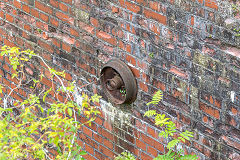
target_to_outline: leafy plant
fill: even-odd
[[[29,50],[20,51],[20,48],[3,46],[1,49],[1,55],[8,59],[12,67],[11,70],[11,81],[19,83],[9,86],[5,84],[0,84],[0,92],[3,96],[0,111],[0,159],[2,160],[13,159],[11,160],[20,159],[60,159],[58,160],[67,159],[65,160],[72,159],[79,160],[83,159],[82,155],[87,154],[81,150],[81,146],[77,142],[77,132],[80,127],[85,124],[91,124],[91,122],[95,120],[95,116],[100,113],[92,103],[99,102],[100,96],[96,95],[90,97],[83,93],[81,97],[81,103],[77,103],[74,100],[74,95],[76,90],[81,90],[81,87],[76,87],[75,82],[68,82],[64,81],[65,73],[51,68],[49,66],[40,56]],[[43,85],[43,80],[47,78],[42,74],[37,78],[31,77],[26,75],[26,71],[25,64],[30,62],[31,57],[37,57],[43,62],[50,74],[51,83],[50,87]],[[17,100],[11,105],[12,96],[20,89],[26,88],[28,85],[30,86],[24,100]],[[86,117],[87,121],[83,123],[78,122],[78,117]],[[50,150],[55,151],[56,156],[54,157],[49,154]],[[59,83],[57,86],[54,81],[55,77]]]
[[[232,29],[236,32],[235,36],[239,37],[240,35],[240,28],[236,28]]]
[[[176,131],[177,132],[175,123],[173,123],[170,119],[165,116],[165,114],[159,114],[154,110],[150,110],[146,112],[145,112],[144,116],[151,117],[155,118],[154,119],[155,125],[162,127],[163,127],[164,130],[158,134],[160,137],[169,138],[173,139],[167,144],[168,152],[163,154],[164,155],[159,155],[153,160],[196,160],[199,158],[195,155],[190,155],[192,154],[184,155],[183,154],[183,150],[178,150],[175,152],[172,150],[176,149],[177,144],[184,142],[187,140],[190,140],[190,137],[193,137],[193,133],[187,130],[183,132],[181,132],[178,137]],[[161,101],[163,96],[162,91],[159,90],[154,94],[152,99],[147,105],[151,104],[156,105]],[[134,156],[128,152],[124,152],[116,158],[114,159],[117,160],[135,160]],[[178,138],[175,138],[173,137],[177,137]]]
[[[162,99],[163,95],[161,90],[158,90],[153,96],[152,100],[148,103],[147,104],[147,105],[154,104],[155,105],[159,103]]]
[[[121,154],[117,156],[114,160],[136,160],[134,156],[129,152],[122,152]]]
[[[152,51],[150,54],[149,52],[149,57],[154,58],[154,53]]]
[[[159,114],[155,111],[157,110],[150,110],[146,112],[145,112],[144,116],[151,117],[153,117],[156,125],[164,128],[165,129],[161,132],[159,134],[160,137],[169,138],[173,139],[169,142],[168,141],[167,147],[169,151],[166,154],[162,155],[157,155],[159,156],[153,159],[156,160],[191,160],[196,160],[198,159],[196,155],[182,155],[183,151],[182,150],[175,152],[173,152],[173,150],[179,143],[184,142],[187,140],[190,140],[190,137],[193,137],[193,132],[189,132],[188,130],[185,131],[180,133],[178,137],[177,135],[176,132],[176,127],[175,123],[170,120],[170,118],[166,118],[166,115],[164,114]],[[152,104],[155,105],[159,103],[163,96],[161,91],[159,89],[153,96],[152,101],[147,104],[148,105]],[[173,138],[176,137],[178,138]]]
[[[236,15],[239,13],[240,13],[240,6],[236,4],[232,4],[233,14]]]

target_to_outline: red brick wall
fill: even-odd
[[[86,88],[89,93],[97,93],[104,95],[98,82],[99,73],[102,65],[113,57],[117,57],[129,64],[136,77],[139,89],[137,101],[130,106],[112,106],[106,103],[106,99],[101,102],[102,115],[91,126],[85,126],[79,130],[79,141],[88,153],[87,159],[111,159],[117,154],[125,150],[129,150],[137,157],[144,160],[151,159],[164,151],[167,141],[157,136],[161,129],[155,127],[149,119],[143,118],[143,114],[148,108],[146,104],[156,90],[161,89],[164,93],[164,100],[156,107],[149,107],[166,114],[175,121],[179,130],[186,129],[194,131],[194,138],[192,142],[187,142],[184,147],[186,153],[195,153],[202,159],[218,160],[233,159],[240,159],[240,76],[240,39],[236,30],[239,26],[239,13],[233,14],[232,5],[239,2],[229,0],[110,0],[0,0],[0,40],[1,44],[31,49],[38,53],[50,63],[58,69],[67,71],[67,80],[76,80],[79,85],[91,82],[96,82]],[[9,84],[10,70],[9,66],[5,63],[6,59],[1,59],[0,71],[3,76],[2,81]],[[40,63],[31,69],[44,73],[44,65]],[[17,99],[26,93],[22,90],[12,96]]]

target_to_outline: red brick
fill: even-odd
[[[0,11],[0,17],[4,19],[5,17],[5,13],[2,11]]]
[[[149,3],[150,8],[156,11],[159,11],[159,2],[151,1]]]
[[[216,0],[205,0],[205,6],[211,8],[218,10],[218,6]]]
[[[147,152],[153,156],[153,157],[157,157],[158,153],[158,151],[150,146],[148,146],[147,151]]]
[[[149,160],[154,159],[145,153],[143,151],[141,154],[141,159],[145,160]]]
[[[62,0],[62,2],[66,3],[71,5],[72,4],[72,0]]]
[[[125,5],[127,9],[135,13],[138,13],[140,11],[140,7],[136,4],[130,3],[132,2],[125,1]]]
[[[30,7],[26,5],[23,4],[22,6],[22,10],[28,13],[30,13]]]
[[[58,12],[56,12],[56,17],[57,17],[63,21],[66,22],[70,24],[74,24],[74,19],[66,14],[61,12],[56,11]]]
[[[99,23],[98,20],[92,17],[90,19],[91,24],[96,27],[99,27]]]
[[[113,143],[107,139],[103,139],[103,144],[107,147],[111,149],[113,149]]]
[[[37,21],[36,24],[37,27],[43,30],[48,31],[48,25],[47,24],[40,21]]]
[[[96,36],[103,40],[115,46],[117,45],[117,41],[116,38],[113,37],[109,34],[105,32],[101,31],[97,31],[96,35],[98,35]]]
[[[80,26],[78,27],[86,31],[91,34],[94,34],[95,30],[94,27],[91,26],[80,21],[79,21],[78,25]]]
[[[136,145],[137,147],[143,149],[141,150],[146,151],[146,144],[138,139],[136,139]]]
[[[28,4],[32,4],[32,0],[20,0]]]
[[[216,107],[221,108],[221,101],[216,99],[215,98],[214,104]]]
[[[15,7],[21,9],[21,3],[19,1],[15,0],[14,1],[13,3]]]
[[[23,31],[22,33],[22,37],[26,39],[30,39],[30,37],[28,33]]]
[[[194,25],[194,16],[191,16],[191,25]]]
[[[84,126],[83,127],[83,133],[89,136],[90,137],[92,137],[93,133],[92,130],[91,130],[88,128]]]
[[[52,81],[48,80],[47,78],[43,77],[41,82],[45,85],[49,87],[49,88],[52,87]]]
[[[130,67],[133,73],[136,78],[140,78],[140,71],[137,69],[133,67]]]
[[[145,92],[148,92],[148,86],[142,82],[139,81],[138,83],[140,88]]]
[[[148,1],[146,0],[135,0],[136,2],[142,5],[146,6],[148,3]]]
[[[12,96],[14,98],[19,101],[23,101],[23,100],[15,91]]]
[[[131,45],[127,44],[126,47],[126,51],[129,53],[131,53]]]
[[[206,123],[208,123],[208,117],[206,116],[203,117],[203,122]]]
[[[173,67],[168,71],[171,72],[185,79],[188,79],[189,75],[188,77],[188,74],[175,67]]]
[[[36,9],[32,8],[31,9],[31,15],[35,17],[39,18],[39,13]]]
[[[126,54],[126,60],[133,65],[136,66],[136,62],[135,58],[130,55]]]
[[[62,49],[70,53],[71,51],[71,46],[63,42],[62,43]]]
[[[40,47],[44,47],[43,48],[51,53],[53,53],[53,49],[52,46],[40,40],[38,40],[38,43]]]
[[[12,42],[8,41],[10,40],[4,39],[4,44],[11,47],[16,47],[16,45]]]
[[[111,133],[105,129],[103,128],[99,128],[99,132],[97,133],[99,133],[103,136],[109,140],[114,141],[114,137],[112,133]]]
[[[30,32],[31,32],[31,26],[26,24],[24,25],[24,29]]]
[[[53,13],[53,12],[52,8],[49,7],[42,3],[38,1],[35,1],[35,7],[44,12],[52,15]]]
[[[52,43],[59,48],[60,48],[61,43],[60,42],[58,39],[54,38],[52,38]]]
[[[49,20],[49,18],[46,14],[40,13],[40,19],[41,19],[46,22],[50,21]]]
[[[108,149],[104,146],[100,145],[99,147],[99,151],[105,155],[109,157],[114,157],[115,153],[114,155],[113,151]]]
[[[93,155],[94,153],[94,148],[91,146],[87,144],[85,144],[85,151]]]
[[[59,25],[59,21],[53,18],[51,18],[50,21],[50,23],[56,27],[60,26]]]
[[[144,13],[147,18],[151,18],[156,20],[161,23],[165,25],[167,24],[167,20],[166,16],[164,16],[162,15],[147,9],[144,9]]]
[[[151,28],[149,29],[158,35],[160,35],[160,33],[161,29],[160,29],[159,25],[152,23],[149,27]]]
[[[6,13],[6,20],[12,23],[14,22],[14,20],[13,16],[9,15],[10,14]]]
[[[59,4],[59,9],[63,11],[64,12],[68,12],[68,6],[64,5],[66,4],[60,3]]]
[[[119,8],[118,8],[114,6],[112,8],[112,12],[114,13],[118,13],[119,12]]]
[[[53,7],[58,8],[59,4],[60,3],[56,0],[50,0],[50,3]]]
[[[125,8],[125,4],[124,0],[118,0],[120,5]]]
[[[70,28],[70,34],[76,37],[79,37],[79,35],[78,31],[72,28]]]
[[[231,112],[234,114],[232,115],[237,115],[238,114],[238,110],[236,108],[232,107],[231,110]]]
[[[207,105],[201,102],[199,104],[200,111],[201,110],[208,114],[209,115],[210,115],[218,119],[220,118],[220,112],[216,109],[212,108],[211,106],[207,106]]]

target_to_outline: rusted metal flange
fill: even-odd
[[[115,104],[129,104],[135,101],[135,100],[137,96],[137,87],[136,80],[131,70],[125,63],[118,59],[112,59],[105,64],[101,72],[101,84],[104,92],[111,102]]]

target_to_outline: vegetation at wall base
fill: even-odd
[[[170,120],[170,118],[166,118],[166,115],[157,113],[156,110],[149,110],[145,112],[144,116],[151,118],[154,118],[155,126],[159,126],[164,129],[159,134],[160,137],[168,138],[172,139],[167,145],[168,152],[163,154],[164,155],[159,155],[153,160],[196,160],[199,158],[195,155],[188,154],[186,155],[183,154],[183,150],[179,150],[175,147],[180,143],[184,142],[183,143],[187,140],[190,140],[190,137],[193,137],[193,132],[191,132],[187,130],[183,132],[181,132],[178,136],[175,123]],[[162,99],[163,95],[161,89],[154,94],[152,100],[146,105],[157,105]],[[134,156],[127,152],[122,152],[119,156],[114,159],[116,160],[135,160]],[[175,138],[173,137],[177,137],[178,138]]]
[[[79,87],[73,82],[66,81],[64,71],[58,71],[50,67],[40,56],[29,50],[20,51],[20,48],[4,46],[1,49],[1,56],[5,58],[5,62],[9,62],[10,68],[9,73],[11,73],[11,79],[13,83],[9,85],[2,83],[0,85],[1,100],[0,115],[0,159],[3,160],[30,159],[53,160],[51,159],[68,160],[82,160],[85,153],[79,144],[77,139],[78,129],[87,124],[91,125],[91,122],[95,120],[95,116],[100,113],[93,104],[99,101],[100,96],[96,95],[90,97],[83,93],[80,94],[80,102],[76,103],[74,96],[77,92],[81,92],[81,87]],[[48,78],[43,74],[34,77],[26,74],[26,65],[30,63],[32,57],[40,59],[46,67],[46,69],[50,74]],[[27,90],[25,97],[21,99],[18,94],[18,100],[14,99],[17,90]],[[87,118],[85,122],[80,122],[80,118]],[[49,86],[43,84],[47,81]]]

